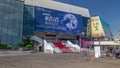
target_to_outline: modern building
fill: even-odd
[[[77,48],[78,52],[80,50],[78,46],[72,46],[70,41],[75,42],[73,43],[78,43],[79,41],[79,37],[83,35],[86,35],[87,21],[88,18],[90,17],[89,10],[85,8],[71,5],[58,2],[54,1],[46,0],[35,0],[37,1],[31,0],[25,0],[25,6],[24,6],[26,11],[23,12],[28,13],[30,14],[26,14],[25,18],[26,18],[24,23],[26,23],[27,24],[23,26],[26,30],[26,25],[31,25],[29,24],[31,21],[31,24],[34,23],[34,34],[33,38],[34,42],[34,45],[36,45],[40,47],[40,49],[43,49],[45,53],[46,52],[51,51],[51,54],[53,51],[57,53],[66,52],[70,52],[72,51],[65,47],[71,47],[72,50],[75,51],[73,48]],[[24,31],[23,29],[24,33],[26,32],[26,34],[23,34],[24,37],[31,34],[28,34],[30,29],[33,30],[33,28],[30,28],[28,26],[28,30]],[[63,6],[65,7],[60,7]],[[29,17],[27,16],[30,15]],[[32,25],[30,26],[32,27]],[[33,32],[32,30],[31,32]],[[44,42],[43,40],[44,38]],[[65,45],[66,44],[68,45]]]
[[[100,37],[103,40],[112,40],[113,37],[111,32],[109,24],[106,23],[100,16],[90,17],[89,10],[86,8],[76,6],[58,2],[50,0],[0,0],[0,42],[2,42],[6,43],[10,45],[15,45],[23,40],[27,37],[32,37],[30,38],[34,41],[34,45],[37,49],[37,47],[42,51],[46,52],[47,53],[51,52],[50,53],[73,52],[80,52],[80,46],[78,45],[82,45],[81,41],[81,37],[83,38],[82,40],[87,41],[91,40],[94,41],[98,41]]]
[[[81,7],[79,7],[71,5],[58,2],[47,0],[34,0],[36,1],[32,0],[0,0],[0,42],[4,42],[10,45],[15,45],[23,39],[28,36],[31,36],[36,35],[36,34],[41,36],[41,38],[46,38],[47,34],[49,36],[55,36],[59,34],[60,38],[62,37],[71,38],[75,38],[80,35],[85,34],[84,30],[82,30],[83,28],[81,27],[85,26],[84,29],[86,29],[87,25],[87,20],[89,16],[90,18],[90,15],[88,9]],[[44,31],[38,31],[40,30],[37,31],[35,27],[36,27],[36,21],[37,17],[39,17],[43,14],[40,15],[41,11],[43,12],[41,13],[48,12],[43,10],[47,10],[52,12],[51,15],[52,16],[58,16],[56,15],[58,13],[63,14],[63,15],[66,14],[72,14],[70,15],[67,16],[71,16],[73,15],[74,18],[74,15],[77,16],[78,19],[80,19],[80,21],[78,20],[80,23],[84,23],[83,22],[85,23],[81,25],[83,26],[80,26],[82,33],[80,32],[74,36],[75,32],[73,34],[69,33],[67,33],[66,31],[65,36],[63,31],[55,32],[53,28],[53,30],[46,31],[42,30]],[[44,21],[44,18],[41,17],[40,20],[43,21]],[[55,17],[51,18],[50,16],[51,20]],[[65,6],[63,7],[60,6]],[[76,17],[75,19],[77,20]],[[73,37],[70,36],[72,35]],[[55,15],[54,13],[56,13]],[[39,14],[40,16],[38,16]],[[64,16],[60,16],[62,17]],[[55,24],[55,21],[54,22]],[[43,23],[44,25],[44,22]]]

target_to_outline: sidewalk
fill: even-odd
[[[31,54],[31,51],[0,51],[0,56],[15,56],[22,55],[26,55]]]

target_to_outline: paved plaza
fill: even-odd
[[[74,53],[72,54],[73,53],[65,54],[47,54],[38,52],[36,53],[29,54],[23,55],[18,55],[14,56],[16,55],[11,56],[13,55],[7,56],[9,55],[5,56],[0,56],[0,68],[119,68],[120,66],[120,59],[116,59],[104,57],[103,58],[95,59],[92,61],[91,62],[89,57],[85,57],[79,54]]]

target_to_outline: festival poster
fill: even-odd
[[[100,21],[99,16],[94,16],[96,17],[91,17],[91,33],[93,37],[96,36],[94,37],[99,36],[105,36],[105,35],[102,25]]]

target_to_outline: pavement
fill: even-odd
[[[107,57],[97,58],[99,59],[93,59],[91,62],[91,58],[86,56],[84,56],[78,53],[73,53],[57,54],[47,54],[39,52],[35,52],[37,53],[33,53],[25,55],[20,55],[4,56],[0,56],[0,68],[119,68],[120,66],[120,59],[115,59]]]
[[[0,51],[0,56],[15,56],[22,55],[26,55],[31,54],[31,51]]]

